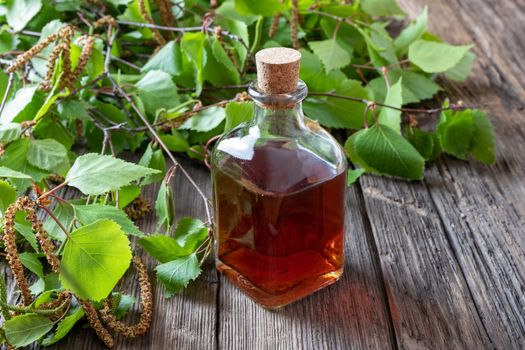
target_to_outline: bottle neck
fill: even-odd
[[[287,132],[293,129],[304,129],[304,115],[302,109],[302,102],[307,95],[308,90],[306,85],[303,81],[299,80],[296,91],[285,94],[268,94],[259,90],[256,81],[249,85],[248,92],[255,104],[255,113],[253,122],[258,125],[261,129],[276,134]]]

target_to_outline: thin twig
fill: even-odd
[[[365,104],[371,104],[404,112],[421,113],[431,114],[436,113],[447,110],[459,111],[467,109],[475,109],[479,107],[466,106],[459,104],[451,104],[447,107],[442,107],[430,109],[414,108],[400,108],[369,100],[355,97],[328,92],[310,92],[309,95],[312,96],[323,96],[336,98],[349,100]]]
[[[64,302],[57,307],[53,309],[42,309],[27,307],[21,307],[5,303],[1,303],[3,307],[12,311],[23,313],[33,313],[43,315],[52,315],[59,311],[66,306],[66,304],[71,301],[69,300],[65,300]]]
[[[141,67],[123,59],[112,55],[111,57],[111,61],[112,60],[119,62],[132,68],[136,70],[141,71],[142,69]]]
[[[9,29],[7,32],[14,35],[16,34],[20,34],[29,36],[40,37],[41,35],[41,33],[33,31],[26,30],[16,31]]]
[[[190,27],[176,27],[166,26],[148,23],[137,22],[122,20],[118,20],[117,23],[121,25],[125,25],[138,27],[145,28],[161,30],[168,31],[185,33],[186,32],[198,32],[202,30],[202,26]]]
[[[77,88],[71,91],[67,97],[71,96],[76,94],[85,88],[93,85],[104,78],[105,78],[106,74],[104,73],[101,74],[95,78],[89,81]]]
[[[205,165],[211,170],[211,166],[209,162],[209,148],[213,142],[217,141],[219,138],[223,136],[223,134],[219,134],[221,135],[217,135],[211,138],[206,142],[204,150],[205,155],[204,160]]]
[[[6,104],[7,100],[9,94],[13,83],[14,77],[14,73],[10,73],[9,76],[8,81],[0,107],[0,118],[1,116],[3,111]]]
[[[41,199],[46,197],[54,193],[61,188],[67,185],[67,181],[65,181],[63,182],[52,189],[51,189],[39,196],[37,200],[41,200]]]
[[[154,29],[166,31],[185,33],[188,32],[199,32],[203,30],[202,26],[192,27],[176,27],[166,26],[148,23],[135,22],[131,21],[119,20],[116,22],[119,24],[144,28]],[[247,51],[250,52],[250,49],[246,42],[239,36],[231,33],[227,31],[222,31],[222,34],[229,38],[242,44]],[[212,34],[215,33],[215,27],[209,26],[204,27],[207,32]]]
[[[236,84],[238,85],[234,85],[214,86],[206,86],[202,87],[202,91],[219,91],[229,89],[234,90],[241,89],[245,89],[250,85],[248,84]],[[178,88],[177,91],[180,92],[191,92],[196,91],[196,87],[189,87],[187,88]]]
[[[39,205],[39,208],[43,209],[49,216],[50,217],[54,220],[64,233],[65,233],[66,237],[69,237],[69,232],[52,212],[44,206],[43,205]]]
[[[109,24],[108,33],[109,40],[106,49],[106,58],[105,71],[108,72],[107,76],[114,89],[125,99],[140,118],[145,125],[152,136],[166,153],[172,162],[174,166],[177,166],[190,183],[195,189],[204,202],[207,219],[211,221],[211,211],[207,197],[191,176],[189,174],[179,163],[165,144],[155,130],[147,118],[136,105],[133,100],[115,80],[109,73],[109,60],[111,53],[111,49],[118,32],[118,30],[113,33],[113,27]]]

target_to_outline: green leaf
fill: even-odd
[[[138,164],[142,166],[154,169],[159,170],[159,173],[157,174],[150,175],[144,178],[141,185],[145,185],[162,181],[167,168],[165,159],[163,153],[161,149],[153,150],[151,142],[147,148],[144,154],[141,158]]]
[[[8,182],[3,180],[0,180],[0,218],[2,218],[4,212],[8,206],[16,201],[17,195],[16,189]],[[1,173],[1,168],[0,171]]]
[[[428,17],[428,8],[426,5],[423,10],[423,11],[417,19],[409,24],[400,34],[394,41],[394,45],[396,52],[399,57],[403,56],[407,53],[409,45],[420,38],[425,33],[427,29]]]
[[[379,123],[383,124],[388,126],[400,134],[401,132],[401,111],[396,109],[383,107],[380,112],[378,118]],[[402,108],[402,77],[395,84],[391,86],[388,92],[384,103],[387,105],[398,108]]]
[[[394,69],[389,72],[388,76],[390,81],[396,81],[402,78],[402,89],[403,105],[411,103],[415,103],[433,97],[438,91],[442,90],[440,86],[433,81],[422,74],[400,69]],[[371,93],[371,98],[377,102],[384,102],[386,95],[386,84],[383,77],[379,77],[370,81],[367,87]]]
[[[168,231],[174,219],[175,211],[174,203],[172,195],[172,190],[169,184],[163,181],[160,186],[159,190],[155,204],[156,213],[158,220],[157,224],[159,229],[164,225]]]
[[[304,49],[300,49],[301,56],[300,71],[300,77],[307,85],[309,89],[317,91],[325,91],[330,89],[324,89],[318,86],[322,86],[325,79],[326,74],[324,70],[321,66],[322,65],[321,61],[318,56],[317,56],[311,52]]]
[[[131,308],[136,302],[136,298],[126,294],[122,294],[114,292],[112,293],[113,301],[113,305],[117,306],[112,310],[117,320],[122,318]],[[114,302],[118,301],[118,305]],[[119,296],[117,300],[117,295]]]
[[[80,119],[84,121],[90,121],[91,119],[88,113],[90,106],[86,101],[82,100],[65,99],[59,103],[57,108],[60,115],[64,118],[71,122],[75,121],[76,119]]]
[[[385,29],[386,23],[376,22],[370,25],[370,39],[366,41],[369,54],[370,54],[370,59],[375,67],[380,67],[399,63],[396,55],[393,40],[386,28]]]
[[[249,25],[253,24],[260,17],[257,15],[241,15],[235,8],[234,1],[225,1],[214,11],[220,15],[216,17],[217,20],[228,19],[235,20],[244,24]],[[222,26],[224,24],[217,24]]]
[[[40,106],[33,119],[34,121],[39,122],[46,114],[55,103],[58,98],[67,96],[68,92],[62,92],[60,93],[56,90],[58,90],[58,82],[56,82],[55,85],[50,93],[49,93],[44,101],[44,103]]]
[[[208,235],[208,229],[202,221],[191,217],[183,217],[178,223],[174,235],[174,237],[179,245],[190,251],[194,251],[205,240]]]
[[[83,318],[85,314],[84,310],[81,308],[77,308],[73,313],[67,316],[59,322],[57,328],[55,332],[51,337],[45,338],[41,345],[48,346],[57,342],[66,336],[79,320]]]
[[[339,22],[331,18],[324,17],[319,22],[320,26],[324,33],[325,37],[329,38],[333,38],[335,34],[337,42],[345,49],[358,53],[362,52],[366,44],[366,43],[361,33],[354,27],[345,23],[339,24]],[[338,7],[336,4],[331,6],[323,7],[323,11],[328,11],[333,10],[332,14],[339,16],[345,16],[341,14],[347,6],[343,7],[344,6]],[[348,17],[353,16],[350,13]]]
[[[176,130],[172,130],[172,134],[163,134],[159,135],[161,139],[165,144],[170,151],[179,152],[184,152],[188,150],[190,146],[190,145],[186,139],[181,135],[181,133]]]
[[[37,89],[37,85],[30,85],[22,88],[18,90],[13,98],[6,104],[0,119],[3,123],[7,123],[11,122],[30,104]]]
[[[23,221],[15,222],[15,229],[30,245],[37,253],[39,250],[38,243],[37,243],[35,234],[32,229],[31,225],[28,221],[24,219]]]
[[[238,36],[246,45],[250,44],[248,29],[247,24],[250,21],[245,21],[233,19],[231,16],[225,17],[221,17],[217,16],[214,21],[215,24],[220,26],[224,29],[228,30],[231,33]],[[236,40],[232,42],[232,45],[235,49],[234,53],[239,62],[240,69],[243,69],[248,53],[248,51],[241,41]],[[219,13],[219,9],[228,7],[227,5],[232,3],[224,2],[216,12]],[[253,16],[254,22],[259,17]]]
[[[468,51],[459,62],[458,64],[445,72],[446,77],[452,80],[458,81],[462,81],[466,80],[471,71],[473,65],[476,59],[476,55],[470,51]]]
[[[436,146],[434,141],[436,137],[435,133],[425,132],[418,128],[414,127],[410,127],[407,133],[407,139],[416,149],[423,157],[426,161],[435,158],[435,150]]]
[[[133,200],[137,199],[140,195],[141,194],[141,190],[140,186],[136,185],[127,185],[129,186],[122,187],[118,192],[118,206],[120,209],[124,208],[133,202]],[[144,184],[142,181],[141,185]]]
[[[473,157],[477,160],[489,165],[492,164],[496,161],[495,150],[494,137],[492,125],[485,112],[480,110],[472,110],[473,122],[473,127],[472,138],[470,148]]]
[[[115,191],[124,186],[128,185],[132,182],[146,176],[159,173],[158,170],[147,168],[106,155],[101,155],[90,153],[78,157],[66,176],[65,181],[67,181],[69,186],[75,187],[87,195],[98,195],[110,191]]]
[[[213,39],[211,46],[206,44],[206,62],[204,74],[206,79],[216,86],[225,85],[240,84],[240,74],[236,67],[226,52],[221,43],[218,39]]]
[[[74,218],[74,211],[72,206],[67,203],[58,202],[53,212],[54,216],[61,222],[64,227],[69,228]],[[44,222],[44,229],[48,232],[50,237],[61,242],[65,241],[66,236],[62,229],[58,225],[55,220],[48,216]]]
[[[361,7],[363,11],[371,16],[404,16],[405,14],[399,6],[395,0],[361,0]]]
[[[6,167],[11,169],[31,176],[34,180],[38,182],[48,175],[48,172],[42,170],[33,166],[27,161],[26,156],[30,146],[30,142],[29,138],[23,138],[13,142],[6,148],[5,153],[0,160],[0,166]],[[19,190],[21,186],[26,186],[27,182],[13,181]]]
[[[243,122],[249,121],[253,118],[254,106],[253,102],[230,102],[225,108],[225,125],[224,132],[228,131],[234,128]]]
[[[133,0],[128,2],[128,5],[124,13],[117,17],[119,19],[125,20],[142,22],[142,23],[146,22],[141,13],[139,9],[140,5],[138,0]],[[144,1],[144,6],[147,13],[151,15],[150,2],[148,1]],[[151,32],[149,29],[145,32],[149,33],[148,37],[151,37]],[[125,1],[123,0],[116,0],[119,1]]]
[[[140,237],[144,237],[144,235],[122,210],[114,206],[99,204],[91,204],[89,205],[72,205],[76,218],[84,225],[94,222],[101,219],[110,219],[119,225],[126,234]]]
[[[0,124],[0,143],[5,144],[6,144],[13,141],[17,139],[21,136],[22,132],[22,129],[20,124],[16,123],[9,123],[5,124]]]
[[[182,55],[179,44],[174,41],[170,41],[163,47],[152,57],[149,60],[142,68],[142,71],[147,72],[154,70],[162,71],[172,75],[177,76],[181,74],[182,69]]]
[[[200,132],[204,132],[209,131],[215,128],[224,120],[226,116],[224,108],[216,107],[212,107],[203,110],[199,112],[195,115],[186,121],[181,125],[179,129],[188,129]]]
[[[253,15],[270,16],[274,16],[275,14],[286,10],[287,6],[278,0],[260,0],[256,1],[246,0],[234,0],[235,9],[239,14],[244,15]]]
[[[304,102],[304,110],[307,116],[312,119],[317,120],[326,127],[359,129],[363,127],[363,123],[365,107],[363,103],[332,97],[317,98],[311,97]],[[359,81],[353,80],[345,80],[334,90],[337,94],[359,98],[368,99],[368,94],[366,90]]]
[[[431,98],[438,92],[442,90],[440,86],[430,79],[421,74],[414,73],[414,72],[403,70],[395,70],[391,72],[391,77],[392,81],[402,78],[402,86],[403,104],[414,103]]]
[[[440,124],[438,126],[437,132],[442,149],[447,153],[464,160],[468,159],[469,151],[474,129],[473,126],[473,115],[471,110],[467,110],[462,112],[454,113],[445,119],[446,112],[442,113]]]
[[[179,103],[179,99],[176,86],[171,79],[171,76],[165,72],[157,70],[151,70],[135,85],[139,90],[141,100],[144,104],[147,114],[155,117],[157,110],[162,108],[167,109],[176,107]]]
[[[204,66],[206,62],[206,56],[204,48],[204,44],[206,39],[205,35],[201,31],[196,33],[185,33],[181,41],[181,51],[185,53],[187,57],[192,64],[194,69],[194,74],[196,91],[196,95],[200,95],[202,88],[204,77],[203,79],[203,74]]]
[[[99,220],[91,224],[84,226],[70,233],[64,247],[61,263],[60,281],[65,288],[74,292],[78,297],[98,301],[107,297],[129,267],[132,255],[129,241],[119,225],[111,220]]]
[[[148,253],[160,262],[163,263],[185,256],[189,255],[192,251],[184,248],[178,244],[176,240],[172,238],[165,235],[159,234],[155,234],[140,239],[138,242]]]
[[[170,297],[179,292],[188,285],[189,281],[195,279],[200,275],[201,271],[197,256],[194,252],[193,254],[156,266],[157,277],[160,282],[163,283],[166,288],[167,296]]]
[[[349,187],[355,183],[366,171],[364,168],[355,168],[357,169],[348,170],[347,177],[347,186]]]
[[[31,176],[25,174],[3,166],[0,166],[0,178],[9,178],[22,179],[26,179],[30,180]]]
[[[66,149],[70,149],[76,140],[75,136],[62,124],[60,120],[53,118],[43,118],[38,124],[33,127],[33,135],[39,139],[53,139],[58,142],[62,144]],[[59,175],[65,175],[69,169],[69,161],[65,162],[59,165],[60,170],[65,171],[64,173]]]
[[[348,139],[345,148],[350,156],[352,162],[357,163],[368,171],[375,173],[390,175],[410,179],[415,179],[419,180],[423,178],[424,163],[424,159],[410,143],[398,133],[389,127],[381,124],[376,124],[369,128],[361,130]]]
[[[319,58],[322,62],[325,68],[326,72],[330,72],[332,70],[342,68],[350,64],[351,60],[351,53],[347,52],[344,48],[343,49],[337,41],[332,39],[320,41],[310,41],[309,45],[312,50]]]
[[[120,5],[127,5],[133,0],[109,0],[109,2],[115,5],[115,7],[119,6]]]
[[[44,292],[46,288],[45,281],[44,279],[40,278],[38,278],[33,284],[29,286],[29,289],[32,295],[39,295]]]
[[[452,68],[457,65],[472,47],[472,45],[454,46],[443,43],[422,40],[418,40],[409,45],[408,56],[409,60],[424,71],[430,73],[435,73],[444,72]]]
[[[7,11],[5,15],[7,22],[12,28],[15,32],[19,31],[25,28],[31,19],[39,12],[42,7],[42,3],[41,0],[8,0],[6,4]]]
[[[26,252],[24,252],[19,255],[21,263],[29,270],[34,273],[40,278],[44,278],[43,265],[39,259],[38,260],[39,254],[32,253]]]
[[[83,0],[58,0],[60,1],[55,1],[55,9],[60,12],[73,11],[77,10],[82,4]]]
[[[0,70],[0,96],[4,96],[8,83],[8,81],[9,79],[7,74],[2,70]],[[10,37],[11,35],[12,34],[7,33]],[[8,94],[8,99],[10,96],[10,94]],[[2,30],[3,29],[0,29],[0,33]],[[1,43],[0,46],[1,48]]]
[[[18,45],[19,45],[20,41],[19,37],[10,33],[7,31],[1,31],[0,29],[0,54],[3,54],[7,52],[15,50]]]
[[[348,78],[339,70],[333,70],[327,74],[323,68],[321,60],[314,54],[306,50],[302,49],[300,50],[302,57],[300,67],[300,78],[307,84],[308,88],[312,91],[326,92],[335,89],[333,88],[339,86]]]
[[[39,339],[52,329],[54,324],[47,318],[43,316],[35,314],[23,314],[25,315],[16,316],[6,321],[3,325],[3,331],[7,340],[11,346],[18,347],[26,346]]]
[[[69,167],[69,160],[66,148],[60,143],[53,139],[45,139],[41,140],[31,140],[26,157],[28,162],[32,165],[41,169],[47,170],[51,172],[56,171],[57,167],[63,164]]]

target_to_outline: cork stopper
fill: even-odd
[[[277,48],[268,48],[257,52],[255,56],[257,69],[258,82],[258,86],[261,91],[268,94],[282,94],[291,93],[297,90],[298,81],[301,56],[300,52],[296,50],[288,48],[279,47]]]

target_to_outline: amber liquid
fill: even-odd
[[[345,172],[334,168],[324,161],[305,149],[290,149],[286,143],[273,141],[257,149],[249,162],[230,157],[218,166],[228,171],[214,170],[214,194],[216,222],[217,268],[248,295],[264,306],[274,308],[288,304],[336,281],[343,271],[344,253],[343,249]]]

